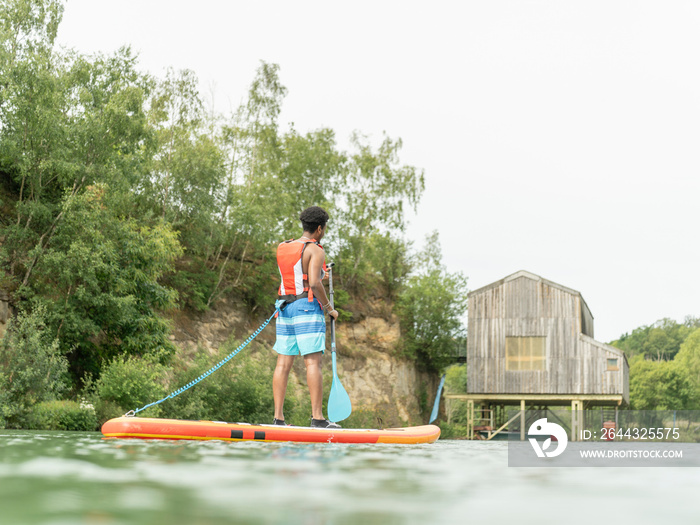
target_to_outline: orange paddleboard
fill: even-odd
[[[201,421],[130,417],[121,417],[107,421],[102,427],[102,434],[108,438],[126,438],[149,439],[248,441],[317,443],[381,443],[410,444],[431,443],[437,440],[440,434],[439,426],[431,425],[385,429],[338,429],[234,423],[211,421]]]

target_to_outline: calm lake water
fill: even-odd
[[[356,524],[511,523],[543,525],[547,523],[624,524],[700,523],[700,468],[508,468],[506,442],[441,441],[430,445],[407,446],[391,445],[293,444],[104,440],[96,433],[0,431],[0,525],[42,524],[60,525],[95,524],[204,525],[240,523],[261,524]]]

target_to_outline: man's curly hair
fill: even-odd
[[[319,226],[324,228],[329,218],[328,213],[322,208],[318,206],[311,206],[301,213],[299,218],[305,231],[314,233]]]

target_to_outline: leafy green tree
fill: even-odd
[[[53,212],[51,204],[43,201],[43,196],[63,180],[55,172],[61,170],[65,155],[62,138],[68,121],[62,95],[65,83],[57,71],[52,48],[63,9],[58,2],[38,2],[17,0],[0,4],[0,18],[2,26],[0,49],[0,146],[0,168],[5,178],[15,183],[18,196],[16,225],[3,228],[3,248],[10,253],[10,269],[13,275],[17,265],[25,263],[19,254],[26,250],[17,250],[13,244],[30,245],[42,241],[50,232],[45,230],[51,225]]]
[[[671,319],[664,318],[651,325],[639,327],[629,334],[625,334],[611,344],[623,350],[630,357],[640,354],[644,355],[647,359],[662,360],[672,360],[684,341],[693,330],[696,319],[689,317],[681,324]]]
[[[127,47],[110,56],[84,57],[70,51],[55,51],[53,42],[63,9],[59,2],[14,0],[3,3],[0,85],[0,167],[6,192],[13,197],[13,220],[0,222],[0,268],[17,304],[45,309],[47,329],[58,338],[61,351],[69,356],[73,373],[78,377],[86,371],[98,373],[101,361],[121,352],[138,354],[173,350],[167,336],[170,327],[157,312],[172,306],[176,293],[158,282],[181,254],[179,243],[169,223],[134,215],[135,196],[143,179],[148,177],[145,160],[153,153],[153,138],[144,107],[153,82],[136,69],[136,60]]]
[[[693,408],[698,400],[698,392],[692,383],[690,374],[686,368],[673,361],[653,361],[645,359],[642,355],[638,355],[630,360],[630,406],[636,410],[680,410]]]
[[[42,308],[38,308],[30,313],[21,311],[9,320],[7,331],[0,341],[0,426],[6,424],[14,428],[21,428],[33,406],[41,402],[55,400],[67,387],[67,362],[59,350],[58,340],[53,339],[46,327],[44,319],[46,311]]]
[[[342,270],[341,283],[350,291],[360,294],[367,284],[366,277],[374,274],[375,266],[388,254],[383,250],[372,250],[373,244],[367,240],[382,237],[395,239],[405,232],[404,210],[407,206],[416,207],[424,189],[424,174],[415,167],[400,165],[398,154],[403,142],[386,137],[375,153],[367,141],[356,133],[352,140],[355,152],[350,155],[347,170],[343,185],[336,198],[340,203],[337,224],[339,245],[338,254]]]
[[[282,157],[278,188],[279,205],[277,212],[281,220],[281,235],[285,238],[297,237],[300,232],[300,223],[298,217],[302,210],[313,205],[321,206],[331,215],[334,225],[329,232],[329,239],[338,238],[332,232],[337,229],[338,222],[335,217],[336,200],[344,182],[347,158],[346,154],[338,150],[334,132],[329,129],[321,129],[301,135],[293,129],[281,138]]]
[[[97,374],[103,360],[109,360],[119,353],[142,355],[148,353],[170,354],[174,348],[168,338],[170,326],[158,312],[173,306],[176,295],[174,291],[158,283],[159,278],[170,269],[172,261],[182,253],[175,234],[165,222],[152,227],[141,225],[135,221],[119,218],[105,204],[106,187],[96,185],[77,195],[67,194],[63,204],[64,217],[35,267],[33,280],[19,291],[36,305],[43,305],[46,309],[47,322],[60,339],[63,351],[69,356],[74,374],[79,378],[86,372]]]
[[[1,52],[3,72],[7,66],[12,66],[15,62],[37,54],[47,54],[51,52],[63,13],[63,3],[58,0],[3,0],[0,4],[0,38],[2,42]]]
[[[694,388],[698,403],[692,409],[700,409],[700,328],[696,328],[688,337],[682,345],[677,355],[675,356],[674,361],[681,369],[687,371],[691,384]]]
[[[399,293],[406,284],[406,280],[411,268],[411,264],[409,252],[411,248],[411,243],[388,233],[376,233],[366,237],[363,243],[365,248],[367,272],[359,277],[357,283],[362,283],[365,289],[372,292],[375,297],[396,301]],[[366,294],[355,292],[361,298]]]
[[[447,367],[445,371],[445,394],[462,394],[466,393],[467,383],[467,364],[454,364]],[[453,424],[463,426],[467,424],[468,420],[467,404],[465,402],[456,400],[445,400],[445,408],[448,420]],[[464,427],[462,436],[467,432]]]
[[[281,155],[278,119],[282,101],[287,91],[280,81],[278,73],[279,66],[263,62],[259,68],[250,88],[247,101],[222,125],[220,143],[226,159],[223,186],[223,204],[216,217],[221,225],[218,246],[211,254],[208,263],[209,268],[217,273],[216,282],[207,300],[207,308],[225,291],[237,290],[254,310],[264,302],[270,303],[265,290],[275,289],[271,277],[274,273],[274,255],[271,244],[280,240],[280,222],[279,199]],[[245,272],[246,283],[242,278]]]
[[[180,304],[200,311],[205,309],[215,281],[215,273],[205,262],[211,255],[215,243],[220,242],[220,226],[215,219],[216,212],[222,205],[223,193],[220,188],[225,175],[224,152],[216,135],[215,124],[206,114],[197,87],[197,79],[191,71],[176,72],[169,69],[165,79],[155,82],[148,104],[149,108],[147,118],[151,140],[142,171],[148,175],[140,178],[135,192],[140,214],[152,222],[156,217],[178,232],[184,255],[176,261],[176,270],[167,276],[168,282],[180,292]]]
[[[52,42],[47,42],[40,52],[22,54],[2,73],[3,97],[0,107],[0,171],[5,172],[8,188],[17,198],[14,207],[17,220],[3,226],[1,233],[5,238],[0,262],[18,285],[26,286],[65,214],[62,204],[67,193],[75,197],[92,184],[105,183],[113,187],[114,205],[121,202],[120,213],[128,210],[134,183],[140,175],[139,167],[143,143],[147,138],[143,108],[145,92],[148,88],[147,80],[134,70],[134,59],[126,48],[111,57],[99,56],[91,61],[70,53],[62,55],[50,52]]]
[[[445,383],[444,387],[447,393],[454,394],[465,394],[467,390],[467,364],[454,364],[447,367],[445,371]]]
[[[333,216],[326,244],[328,258],[338,262],[338,304],[359,304],[372,298],[393,299],[402,296],[403,328],[408,332],[406,351],[428,367],[438,367],[461,331],[454,321],[465,279],[447,273],[436,256],[413,274],[405,287],[412,263],[404,235],[406,207],[416,207],[425,186],[422,172],[399,161],[401,141],[385,137],[376,149],[357,133],[348,152],[339,149],[333,130],[320,129],[305,133],[280,130],[279,118],[286,90],[279,77],[279,66],[262,62],[245,101],[229,118],[206,113],[193,73],[169,71],[160,81],[138,70],[137,57],[126,47],[110,55],[85,56],[55,47],[56,32],[63,12],[62,2],[51,0],[7,0],[0,3],[0,191],[4,200],[0,209],[0,284],[9,291],[13,305],[41,317],[43,335],[68,359],[75,392],[81,379],[92,377],[105,399],[102,416],[147,395],[125,392],[123,398],[111,387],[130,377],[146,377],[152,395],[165,383],[159,367],[157,377],[140,374],[154,362],[166,367],[173,349],[164,312],[177,306],[205,310],[226,293],[246,303],[252,310],[271,307],[278,276],[274,259],[277,242],[299,234],[298,212],[312,204],[324,206]],[[240,381],[241,391],[219,384],[220,391],[251,400],[260,393],[257,388]],[[225,410],[230,415],[262,413],[267,405],[238,406],[232,401]],[[15,381],[16,375],[1,373],[3,381]],[[251,374],[262,377],[264,370],[253,367]],[[60,405],[48,403],[47,414]]]
[[[184,244],[195,253],[201,253],[202,233],[209,231],[212,212],[219,204],[219,186],[223,177],[224,163],[222,152],[212,134],[197,87],[197,79],[191,71],[174,72],[170,70],[164,80],[157,83],[150,100],[149,123],[154,134],[154,151],[147,167],[150,175],[141,179],[139,195],[144,198],[153,213],[169,223],[180,232]]]
[[[437,231],[426,238],[425,250],[418,254],[416,269],[408,279],[406,287],[399,293],[397,308],[401,323],[403,347],[404,353],[429,370],[438,371],[444,366],[457,354],[459,345],[464,344],[465,331],[462,320],[467,308],[467,280],[461,273],[449,273],[441,262],[441,252]]]

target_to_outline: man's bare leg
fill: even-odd
[[[324,419],[322,410],[323,388],[323,382],[321,370],[321,364],[322,352],[317,352],[303,356],[307,374],[307,382],[310,394],[313,419]]]
[[[294,356],[278,354],[277,363],[273,375],[273,388],[274,410],[274,417],[280,420],[284,420],[284,415],[283,411],[285,398],[289,375],[294,361]]]

